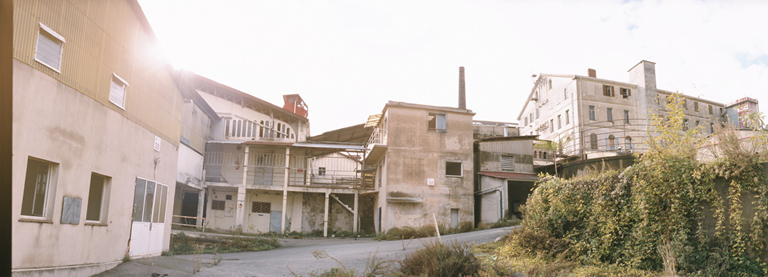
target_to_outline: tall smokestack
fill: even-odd
[[[459,67],[459,103],[458,108],[462,109],[466,109],[466,103],[465,88],[464,67],[462,66],[463,67]]]

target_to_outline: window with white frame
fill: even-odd
[[[92,173],[91,175],[86,216],[86,221],[92,221],[102,223],[106,223],[109,194],[109,183],[112,178],[100,174]]]
[[[38,33],[38,37],[35,55],[35,60],[48,67],[58,72],[61,70],[61,65],[63,49],[63,45],[65,42],[65,38],[45,25],[41,23]]]
[[[125,109],[125,104],[126,92],[128,83],[117,75],[113,73],[110,88],[109,100],[114,104],[123,109]]]
[[[42,217],[50,220],[52,214],[55,190],[55,175],[57,164],[40,160],[29,158],[27,164],[21,211],[21,215],[25,216]]]
[[[428,130],[433,131],[445,131],[446,127],[446,121],[445,114],[442,114],[429,112],[428,115]]]
[[[462,163],[461,161],[446,161],[445,166],[445,175],[451,177],[461,177],[463,176]]]
[[[133,222],[164,223],[166,212],[166,201],[168,193],[168,188],[166,185],[150,180],[140,178],[136,178],[136,184],[134,194],[133,209],[132,218]]]

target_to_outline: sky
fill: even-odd
[[[596,69],[598,78],[628,82],[628,70],[643,59],[656,63],[657,87],[727,104],[743,97],[757,98],[765,111],[768,105],[768,1],[652,1],[494,1],[490,0],[460,1],[449,0],[435,1],[392,0],[384,1],[262,1],[138,0],[156,35],[159,48],[174,68],[188,70],[280,106],[283,94],[300,94],[309,107],[311,135],[364,123],[369,115],[378,114],[389,100],[429,105],[454,107],[458,105],[459,66],[465,67],[467,107],[476,113],[474,120],[515,122],[533,86],[532,75],[542,73],[587,75],[587,68]]]

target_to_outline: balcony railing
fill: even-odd
[[[265,186],[278,188],[284,186],[286,170],[285,164],[286,154],[250,153],[247,166],[243,167],[243,153],[223,152],[207,152],[205,156],[204,167],[207,182],[225,183],[231,186],[237,186],[243,183],[243,168],[246,168],[246,186]],[[288,171],[288,186],[315,187],[330,187],[364,189],[373,189],[373,183],[369,184],[363,180],[358,163],[346,157],[330,157],[316,158],[299,155],[290,155]]]
[[[387,144],[387,134],[386,129],[375,128],[372,133],[368,141],[367,145],[380,144]]]

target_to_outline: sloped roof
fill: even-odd
[[[373,131],[373,127],[364,127],[365,124],[360,124],[351,126],[335,130],[329,131],[319,135],[306,138],[307,141],[320,142],[336,142],[359,143],[366,143],[370,137]]]

